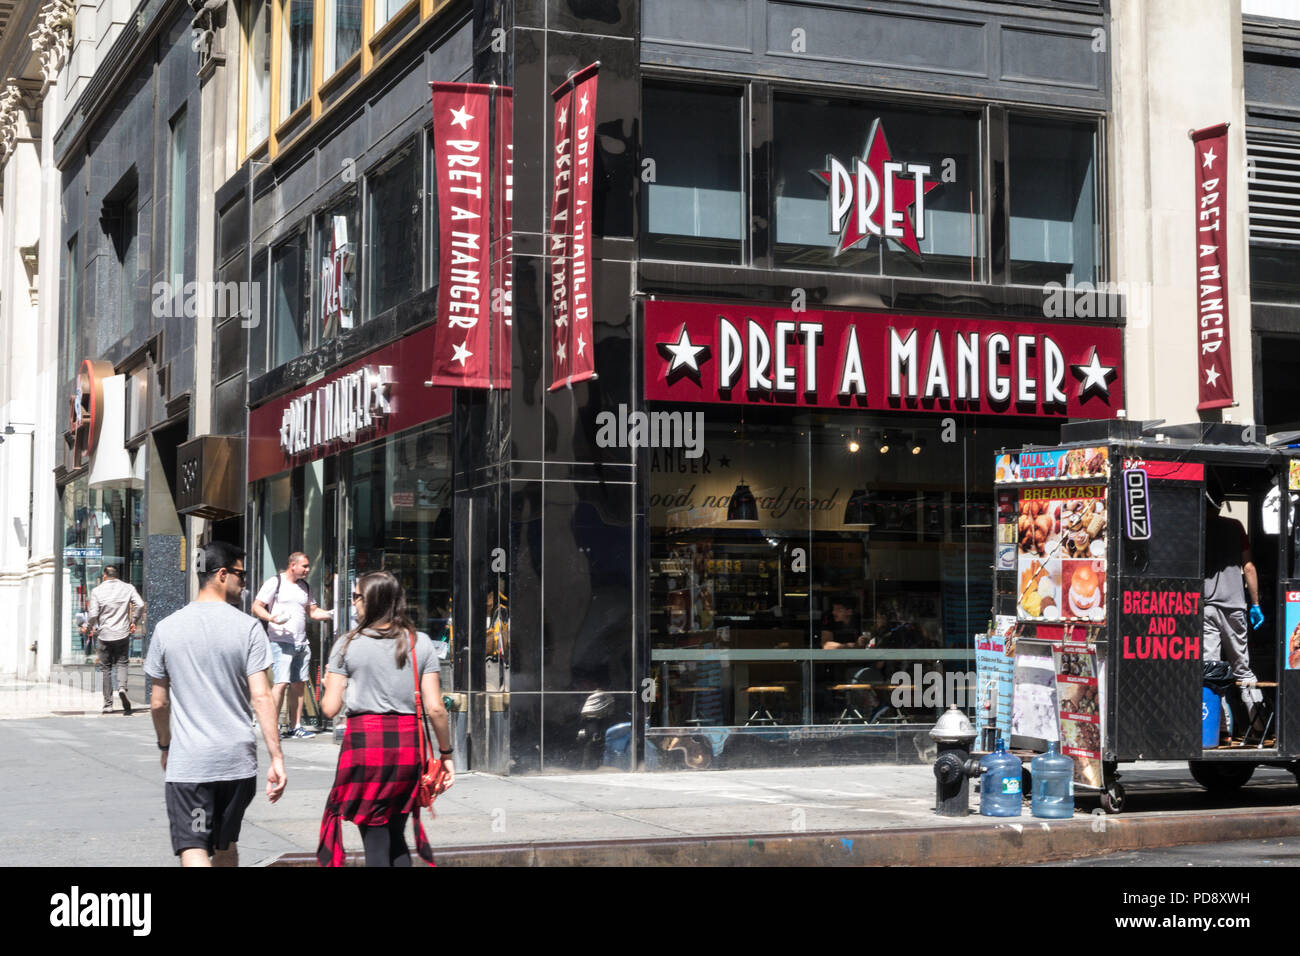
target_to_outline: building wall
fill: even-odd
[[[1192,19],[1177,0],[1113,0],[1111,14],[1115,103],[1110,141],[1113,251],[1112,276],[1126,287],[1130,318],[1126,335],[1129,416],[1181,422],[1197,420],[1197,322],[1194,229],[1197,219],[1193,150],[1186,132],[1228,121],[1229,171],[1245,169],[1245,121],[1240,0],[1204,5]],[[1244,175],[1227,177],[1227,245],[1232,371],[1238,407],[1223,410],[1224,419],[1253,422],[1247,196]]]

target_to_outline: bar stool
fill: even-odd
[[[702,726],[704,722],[698,715],[698,702],[700,694],[711,691],[715,691],[719,688],[707,686],[683,686],[674,688],[677,692],[691,695],[690,717],[684,721],[683,726]]]
[[[868,720],[858,708],[853,698],[856,692],[868,691],[872,690],[872,685],[868,684],[847,683],[834,685],[830,688],[833,693],[842,694],[844,698],[844,707],[841,714],[831,722],[836,725],[855,723],[867,724]]]
[[[757,685],[746,687],[745,691],[754,709],[745,725],[764,725],[775,726],[779,723],[773,716],[767,706],[767,696],[771,694],[785,695],[786,687],[779,685]],[[757,704],[752,701],[756,695],[758,699]]]

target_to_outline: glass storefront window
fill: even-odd
[[[325,11],[325,76],[330,76],[359,50],[361,41],[362,0],[326,0],[324,7]]]
[[[254,0],[251,6],[247,27],[246,114],[245,139],[247,148],[255,147],[269,136],[271,56],[271,13],[270,0]]]
[[[641,92],[644,132],[642,159],[654,161],[654,178],[642,187],[644,233],[643,256],[660,259],[731,263],[742,262],[744,236],[746,232],[742,152],[742,100],[738,91],[692,89],[646,84]]]
[[[101,582],[104,567],[117,566],[123,580],[132,584],[148,602],[143,577],[144,496],[142,492],[130,489],[91,489],[84,475],[63,489],[63,577],[62,581],[64,616],[73,656],[89,653],[88,641],[78,630],[86,621],[91,591]],[[131,656],[140,656],[145,629],[141,627],[131,641]]]
[[[307,233],[302,229],[292,237],[275,247],[272,254],[272,368],[278,367],[301,355],[310,348],[311,328],[309,306],[307,257]]]
[[[943,686],[964,682],[973,665],[973,635],[985,627],[992,604],[993,521],[992,453],[999,447],[1054,440],[1057,428],[968,422],[955,442],[943,442],[938,419],[746,409],[742,426],[738,408],[707,408],[703,456],[691,461],[670,450],[651,450],[650,511],[651,554],[649,627],[654,665],[665,687],[651,720],[655,726],[801,724],[932,723],[938,713],[932,701],[893,699],[893,686],[917,687],[942,676]],[[743,483],[752,495],[752,512],[737,506]]]
[[[1100,236],[1097,207],[1096,124],[1012,116],[1008,123],[1010,198],[1010,281],[1018,284],[1041,285],[1054,281],[1066,284],[1070,275],[1075,283],[1099,280]]]
[[[280,121],[284,120],[297,108],[309,99],[312,93],[314,0],[285,0],[282,12],[283,31],[281,45],[281,98]]]
[[[774,254],[777,266],[972,281],[983,280],[983,196],[978,114],[939,110],[913,110],[876,106],[856,101],[778,94],[773,103]],[[881,161],[866,164],[877,182],[875,210],[867,219],[882,231],[888,208],[897,216],[889,228],[903,231],[899,239],[872,234],[866,225],[866,239],[836,254],[841,234],[832,232],[830,186],[818,173],[828,169],[831,156],[856,178],[855,159],[861,159],[873,127],[885,140],[872,155]],[[887,186],[884,162],[907,164],[893,171],[893,189]],[[914,204],[906,201],[917,193],[920,182],[924,197]],[[870,209],[870,179],[863,177],[869,196],[864,200]],[[915,234],[916,252],[907,248]],[[917,207],[925,212],[917,221]]]
[[[451,614],[452,503],[451,499],[450,423],[432,423],[353,452],[347,469],[350,525],[347,538],[345,588],[349,590],[360,576],[376,570],[389,570],[403,583],[409,614],[417,628],[436,638],[442,633]]]
[[[367,270],[368,307],[366,318],[373,318],[417,293],[421,286],[421,166],[416,149],[408,144],[367,176],[369,251]]]
[[[360,274],[358,267],[361,250],[359,205],[354,191],[317,217],[315,245],[319,286],[317,323],[324,341],[354,327],[356,317],[356,279]]]

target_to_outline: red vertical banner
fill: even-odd
[[[499,87],[495,89],[494,104],[492,210],[492,295],[491,299],[492,337],[491,387],[509,389],[511,384],[511,344],[513,313],[512,298],[512,264],[513,242],[512,210],[513,198],[513,98],[511,89]]]
[[[1198,411],[1235,405],[1231,364],[1227,240],[1228,224],[1227,215],[1228,161],[1227,123],[1192,132],[1196,173],[1196,287],[1198,347]]]
[[[599,62],[591,64],[554,90],[553,187],[550,229],[551,297],[552,391],[595,377],[591,253],[592,227],[592,184],[595,166],[595,119]]]
[[[439,280],[436,335],[432,363],[431,385],[490,387],[491,285],[490,130],[490,86],[480,84],[432,83],[433,125],[439,223]]]

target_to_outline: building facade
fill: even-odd
[[[1196,418],[1197,318],[1191,130],[1228,122],[1226,239],[1235,407],[1209,414],[1288,427],[1293,278],[1288,267],[1300,222],[1290,182],[1297,34],[1276,5],[1212,4],[1195,20],[1163,0],[776,2],[772,0],[443,0],[253,0],[200,11],[155,0],[128,17],[102,7],[104,42],[73,29],[64,73],[66,117],[49,136],[60,179],[57,288],[55,408],[46,407],[54,500],[55,660],[76,656],[77,603],[104,563],[121,563],[159,617],[188,594],[186,550],[212,535],[242,543],[259,582],[299,549],[311,557],[313,594],[337,619],[312,632],[316,665],[349,623],[346,598],[359,575],[384,567],[402,578],[419,627],[449,644],[442,677],[457,716],[461,765],[503,773],[613,766],[710,767],[921,759],[936,701],[892,694],[967,673],[991,606],[995,450],[1052,441],[1067,418]],[[511,89],[512,225],[490,257],[509,274],[510,388],[429,387],[441,257],[430,83],[458,80]],[[592,259],[595,379],[550,391],[552,91],[598,60]]]

